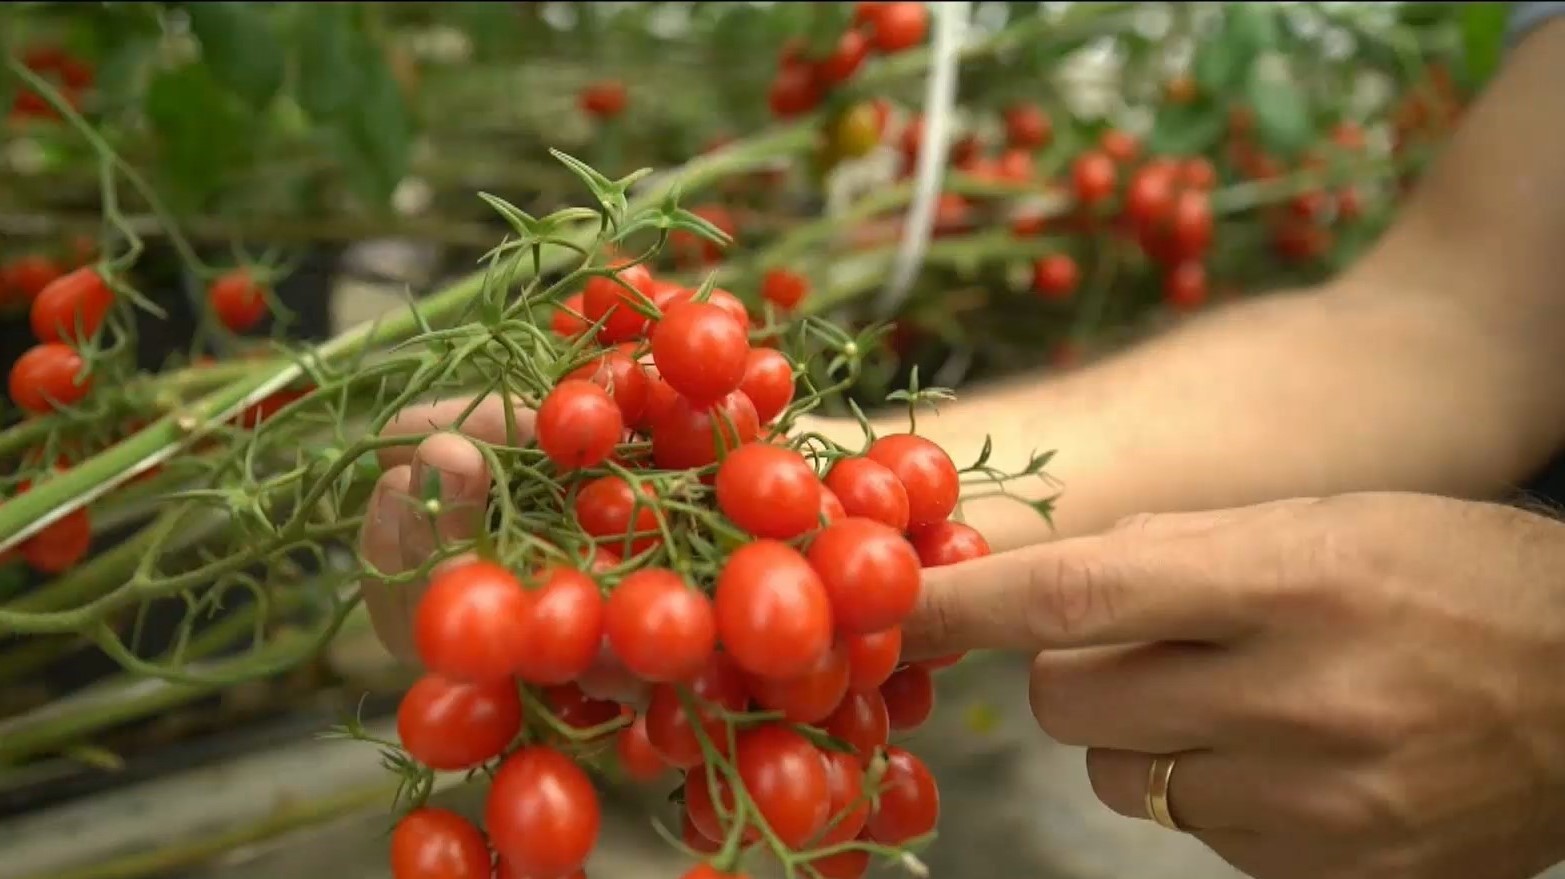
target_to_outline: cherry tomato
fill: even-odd
[[[9,376],[8,387],[12,401],[22,410],[34,413],[46,413],[60,407],[73,405],[83,399],[93,386],[91,377],[79,377],[85,363],[80,355],[68,345],[56,341],[36,345],[25,352],[13,363]]]
[[[452,811],[424,806],[411,812],[400,820],[391,834],[390,851],[393,879],[489,879],[491,873],[490,852],[481,831],[465,818]]]
[[[677,229],[670,232],[669,243],[678,263],[690,265],[714,264],[722,259],[724,245],[687,230]],[[706,220],[731,239],[737,236],[737,224],[732,213],[726,206],[719,204],[706,204],[692,208],[691,213]],[[654,298],[654,302],[663,310],[667,308]],[[690,291],[693,298],[694,291]]]
[[[644,416],[637,423],[636,428],[644,434],[650,434],[655,424],[666,416],[674,409],[676,401],[680,400],[680,395],[662,379],[648,358],[641,363],[647,379],[647,399]]]
[[[851,516],[819,532],[809,549],[807,558],[825,586],[831,602],[832,616],[840,631],[856,634],[877,632],[900,624],[910,613],[918,598],[921,582],[920,567],[916,553],[897,531],[877,521]]]
[[[1362,193],[1357,187],[1346,187],[1338,192],[1336,197],[1338,216],[1345,220],[1354,220],[1360,218],[1364,212]]]
[[[629,483],[616,474],[595,479],[579,489],[574,504],[576,517],[584,532],[596,538],[613,539],[615,552],[621,550],[626,535],[634,535],[628,554],[637,555],[661,542],[656,511],[652,507],[652,491],[647,485],[642,486],[643,499],[638,507],[634,491]]]
[[[683,874],[682,879],[748,879],[743,873],[730,873],[724,872],[707,863],[701,863],[690,868],[687,872]]]
[[[1345,150],[1356,151],[1364,149],[1365,145],[1365,137],[1363,129],[1356,122],[1345,120],[1336,125],[1331,131],[1330,138],[1335,145]]]
[[[750,349],[746,327],[721,308],[710,303],[684,302],[670,307],[651,334],[652,357],[662,379],[682,395],[697,403],[710,403],[736,391],[743,380]]]
[[[556,308],[551,317],[551,329],[558,336],[564,339],[573,340],[585,332],[592,323],[585,319],[584,310],[585,293],[576,293],[569,296]]]
[[[1011,222],[1011,231],[1013,236],[1020,238],[1028,238],[1043,234],[1047,226],[1047,217],[1041,212],[1028,211],[1016,215]]]
[[[616,751],[620,765],[628,777],[639,782],[648,782],[656,780],[668,770],[669,766],[652,746],[648,735],[646,717],[642,715],[636,717],[631,725],[619,731],[616,738]]]
[[[1209,198],[1205,192],[1191,189],[1180,192],[1174,204],[1171,220],[1171,233],[1173,245],[1180,256],[1186,259],[1193,259],[1201,256],[1209,249],[1213,238],[1213,222]]]
[[[830,87],[842,83],[851,77],[859,70],[869,53],[869,42],[859,30],[849,29],[843,32],[830,54],[818,62],[815,70],[817,81],[824,87]]]
[[[847,513],[840,500],[831,490],[822,485],[820,491],[820,505],[818,513],[820,525],[828,525],[847,517]]]
[[[1201,157],[1193,157],[1185,160],[1181,165],[1179,172],[1180,182],[1189,187],[1204,191],[1210,191],[1216,186],[1218,178],[1216,170],[1210,161]]]
[[[869,154],[879,144],[881,137],[881,126],[879,114],[874,105],[868,102],[860,102],[837,114],[830,124],[828,131],[828,142],[830,153],[843,158],[853,159]]]
[[[1056,254],[1033,261],[1031,288],[1042,297],[1052,301],[1061,301],[1068,300],[1079,286],[1080,272],[1073,258],[1065,254]]]
[[[743,446],[728,455],[719,467],[715,482],[716,496],[719,509],[744,530],[757,537],[787,540],[812,530],[818,525],[821,483],[813,467],[795,450],[767,443],[753,442]]]
[[[780,119],[793,118],[813,110],[821,101],[822,96],[813,68],[804,64],[788,64],[779,68],[771,84],[768,95],[769,106],[774,116]]]
[[[494,879],[536,879],[536,877],[528,876],[502,858],[496,861]],[[579,869],[566,876],[560,877],[560,879],[587,879],[585,871]]]
[[[637,264],[620,267],[616,271],[617,281],[611,277],[596,276],[589,279],[584,286],[582,312],[591,324],[609,317],[598,330],[598,340],[605,345],[636,340],[645,334],[649,318],[637,309],[649,306],[654,289],[654,280],[649,270],[644,266]]]
[[[592,116],[603,119],[616,117],[622,113],[627,103],[627,94],[624,85],[616,80],[603,80],[588,85],[580,94],[579,101],[582,110]]]
[[[698,469],[718,460],[720,449],[735,449],[759,436],[760,426],[757,411],[750,399],[741,392],[735,390],[715,405],[705,406],[693,403],[685,396],[678,396],[653,425],[652,438],[653,459],[659,468],[675,470]]]
[[[714,775],[709,765],[700,765],[686,773],[684,784],[686,814],[696,831],[706,839],[723,840],[726,834],[723,820],[719,818],[713,799],[712,787],[715,782],[719,795],[731,816],[734,803],[732,792],[726,779],[720,774]],[[744,832],[746,840],[759,837],[753,828],[747,828]]]
[[[850,689],[861,692],[877,690],[892,674],[900,662],[902,647],[902,635],[899,627],[892,627],[879,631],[844,636],[843,641],[848,653],[850,668]]]
[[[1205,302],[1207,295],[1207,284],[1205,266],[1198,261],[1187,261],[1177,265],[1165,275],[1163,289],[1165,302],[1175,309],[1188,310],[1200,307]]]
[[[714,652],[702,669],[687,685],[698,706],[697,719],[693,724],[674,686],[663,684],[653,687],[645,714],[649,743],[665,762],[678,768],[690,770],[705,759],[695,729],[698,724],[712,745],[722,754],[728,751],[727,733],[719,709],[735,713],[744,711],[750,699],[747,681],[727,653]]]
[[[1092,205],[1103,201],[1112,196],[1117,180],[1118,171],[1112,158],[1101,152],[1086,152],[1077,157],[1072,165],[1072,179],[1076,198],[1084,204]]]
[[[795,389],[793,366],[785,355],[773,349],[757,348],[749,352],[743,379],[739,389],[752,403],[761,424],[769,424],[786,410],[792,401]]]
[[[403,696],[397,712],[397,730],[401,744],[414,759],[437,771],[453,771],[471,768],[498,756],[515,737],[521,727],[523,711],[515,686],[508,678],[478,684],[454,681],[435,674],[425,674]]]
[[[80,341],[95,336],[114,301],[114,294],[95,268],[84,267],[63,275],[46,286],[33,301],[30,312],[31,329],[40,342]]]
[[[736,740],[734,763],[744,787],[760,815],[779,840],[792,849],[803,849],[825,826],[830,815],[831,796],[830,777],[822,753],[798,732],[783,724],[766,724],[740,732]]]
[[[966,524],[947,520],[930,524],[915,530],[908,536],[924,568],[941,567],[989,555],[991,551],[989,544],[979,531]]]
[[[763,277],[762,290],[763,298],[782,309],[788,310],[797,307],[809,293],[809,280],[804,276],[787,269],[775,268],[767,271]]]
[[[539,449],[562,471],[595,466],[608,458],[624,432],[625,424],[620,408],[605,390],[592,382],[580,379],[568,379],[555,386],[545,398],[537,411],[536,438]]]
[[[838,752],[826,752],[821,755],[826,763],[830,796],[828,828],[821,841],[823,847],[852,841],[863,830],[868,818],[870,802],[866,796],[864,770],[860,761],[855,755]]]
[[[627,670],[644,680],[652,682],[683,682],[696,675],[707,662],[715,646],[717,631],[712,602],[671,570],[649,568],[636,571],[625,577],[611,594],[606,606],[605,629],[610,647]]]
[[[569,373],[565,378],[569,380],[586,380],[598,386],[607,392],[620,410],[624,426],[638,423],[646,413],[649,381],[646,372],[624,347],[609,352]]]
[[[815,858],[809,862],[810,867],[823,879],[861,879],[867,872],[870,865],[870,852],[862,850],[846,850],[833,855]]]
[[[86,508],[79,508],[52,523],[21,544],[20,554],[24,562],[36,572],[51,575],[62,574],[74,568],[90,552],[92,535],[90,514]]]
[[[695,852],[707,854],[714,854],[721,850],[721,842],[710,839],[698,828],[690,816],[689,811],[685,809],[682,813],[682,829],[681,838],[683,843]]]
[[[886,845],[898,845],[931,832],[937,823],[939,815],[939,795],[935,779],[923,762],[909,752],[893,746],[886,749],[887,767],[882,783],[878,806],[869,817],[866,829],[871,838]]]
[[[517,664],[518,650],[525,649],[531,598],[511,572],[495,563],[481,560],[453,566],[436,574],[416,607],[413,623],[414,643],[420,660],[431,671],[456,680],[479,682],[507,680]]]
[[[928,29],[928,11],[922,2],[893,2],[885,4],[869,24],[874,49],[883,53],[891,54],[915,47],[923,43]]]
[[[1153,161],[1139,168],[1131,178],[1126,191],[1125,211],[1128,216],[1137,226],[1149,226],[1158,224],[1165,220],[1173,210],[1176,177],[1178,173],[1178,167],[1169,162]]]
[[[893,731],[912,731],[927,721],[933,710],[935,698],[932,678],[929,670],[922,665],[916,664],[896,671],[879,689],[887,709],[890,727]]]
[[[855,26],[872,26],[879,16],[890,3],[884,0],[880,2],[858,2],[854,4],[854,13],[853,22]]]
[[[806,674],[822,660],[831,647],[833,625],[831,604],[821,579],[802,555],[788,545],[767,539],[744,545],[730,555],[717,580],[715,599],[718,632],[725,647],[740,667],[753,675],[782,681]]]
[[[546,704],[559,721],[576,730],[588,730],[608,724],[621,716],[621,706],[613,701],[593,698],[587,695],[577,682],[546,687],[543,692]]]
[[[1018,183],[1024,183],[1033,179],[1036,173],[1036,169],[1031,153],[1020,149],[1009,149],[1000,155],[995,171],[998,178],[1003,181]]]
[[[1111,159],[1117,164],[1123,165],[1133,162],[1139,157],[1141,150],[1140,144],[1133,136],[1113,128],[1102,133],[1099,142],[1099,148]]]
[[[562,684],[573,680],[588,671],[598,656],[603,634],[604,603],[597,583],[580,571],[567,568],[552,568],[542,574],[540,586],[532,592],[532,605],[528,620],[529,634],[514,673],[523,680],[535,684]]]
[[[253,328],[267,315],[268,307],[264,290],[245,269],[236,269],[220,276],[210,283],[207,293],[208,302],[214,314],[223,325],[233,332],[244,332]]]
[[[945,520],[956,508],[960,492],[960,478],[956,467],[947,453],[928,439],[912,434],[889,434],[876,439],[865,453],[865,457],[886,467],[905,488],[909,503],[909,527],[920,527]]]
[[[871,519],[902,532],[907,528],[910,518],[910,501],[907,490],[893,471],[883,464],[868,457],[838,459],[824,478],[824,484],[838,499],[849,516]]]
[[[1198,95],[1198,88],[1194,79],[1187,75],[1179,75],[1170,79],[1165,86],[1165,94],[1168,101],[1176,105],[1186,105],[1192,103]]]
[[[504,760],[493,777],[485,803],[485,824],[496,851],[525,875],[560,877],[581,868],[597,841],[602,820],[598,798],[586,773],[566,755],[547,747],[534,746],[520,750]]]
[[[54,261],[40,255],[28,255],[19,258],[0,271],[0,277],[4,277],[0,287],[9,288],[10,292],[17,294],[26,302],[31,302],[50,284],[62,276],[63,271]],[[0,290],[0,294],[4,294],[6,290]]]
[[[751,689],[757,703],[767,709],[782,712],[785,720],[805,724],[816,724],[830,716],[842,702],[848,690],[849,670],[846,650],[831,647],[815,666],[801,675],[784,679],[757,677],[751,682]]]
[[[867,762],[877,749],[885,746],[890,736],[890,721],[887,706],[878,688],[865,690],[849,690],[833,713],[824,720],[823,728],[828,734],[852,746],[860,759]]]
[[[1052,138],[1052,124],[1048,115],[1039,107],[1029,104],[1017,104],[1006,108],[1003,114],[1007,142],[1010,146],[1026,149],[1037,149],[1047,146]]]

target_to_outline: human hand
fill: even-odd
[[[1153,755],[1178,755],[1167,797],[1174,819],[1230,863],[1258,879],[1524,879],[1565,857],[1565,525],[1511,508],[1406,494],[1365,494],[1196,514],[1138,517],[1103,535],[1044,544],[927,572],[922,607],[904,628],[906,648],[914,658],[983,647],[1037,652],[1029,688],[1038,725],[1063,744],[1086,746],[1090,782],[1101,800],[1120,814],[1144,819]]]

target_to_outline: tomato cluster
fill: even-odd
[[[853,879],[866,871],[872,846],[895,847],[934,830],[938,791],[928,767],[890,738],[923,724],[934,707],[932,672],[960,658],[908,663],[902,660],[900,626],[918,600],[922,568],[952,564],[990,552],[979,532],[951,518],[960,500],[959,470],[942,449],[916,434],[880,435],[858,454],[791,441],[781,434],[794,399],[794,365],[785,353],[751,344],[752,320],[741,300],[720,288],[697,291],[662,281],[639,265],[621,265],[590,281],[553,325],[564,337],[598,343],[588,362],[562,375],[537,408],[536,443],[565,488],[562,514],[580,534],[580,548],[560,561],[517,572],[485,559],[439,570],[414,612],[413,641],[427,672],[405,695],[397,716],[401,743],[413,759],[438,772],[493,766],[483,823],[487,838],[461,818],[426,809],[406,817],[398,835],[438,840],[393,847],[398,879],[430,875],[413,866],[463,857],[472,869],[439,874],[487,876],[491,857],[520,877],[565,877],[581,870],[597,839],[602,814],[592,782],[573,756],[570,740],[612,740],[621,767],[634,780],[679,779],[686,842],[699,851],[715,853],[732,833],[748,845],[766,841],[808,859],[811,851],[858,840],[867,846],[811,861],[822,877]],[[676,562],[697,545],[726,547],[705,572]]]
[[[872,52],[892,54],[923,44],[928,28],[928,10],[922,2],[862,2],[856,4],[852,25],[844,30],[828,51],[815,55],[807,54],[801,42],[794,42],[784,47],[775,76],[769,88],[768,103],[774,116],[781,119],[793,118],[814,110],[831,91],[854,77]]]
[[[37,46],[29,49],[22,56],[22,64],[33,72],[53,81],[68,104],[75,109],[80,109],[85,96],[95,84],[95,72],[88,63],[58,47],[50,46]],[[30,88],[22,88],[16,93],[8,117],[15,122],[34,120],[57,121],[60,117],[58,111],[39,94]]]
[[[9,375],[8,388],[12,401],[23,411],[42,414],[81,401],[91,389],[91,377],[83,374],[85,362],[76,346],[96,335],[114,302],[113,292],[96,267],[86,266],[56,277],[43,286],[33,299],[30,308],[31,327],[38,344],[23,353],[13,364]]]

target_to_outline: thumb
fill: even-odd
[[[1041,544],[926,571],[918,605],[903,626],[904,656],[912,661],[976,649],[1036,651],[1167,641],[1210,642],[1237,636],[1250,622],[1242,614],[1248,605],[1236,595],[1244,581],[1207,563],[1228,548],[1219,546],[1221,528],[1184,530],[1139,529]]]

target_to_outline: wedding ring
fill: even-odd
[[[1148,817],[1164,828],[1178,832],[1184,831],[1175,819],[1171,810],[1169,799],[1170,784],[1177,758],[1172,755],[1159,755],[1153,759],[1149,771],[1145,803]]]

